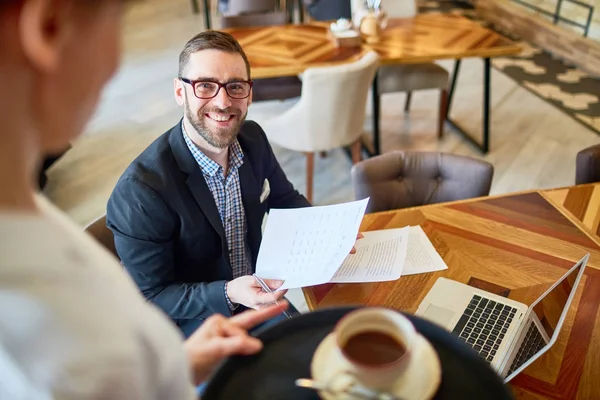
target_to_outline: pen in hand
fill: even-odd
[[[264,280],[255,274],[252,275],[266,293],[273,293],[273,290],[266,284]],[[283,311],[284,316],[289,319],[293,316],[287,312],[288,311]],[[279,302],[275,300],[275,304],[279,304]]]

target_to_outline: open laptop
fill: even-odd
[[[510,380],[528,366],[555,343],[589,258],[588,253],[530,306],[445,278],[439,278],[419,306],[416,314],[436,323],[451,331],[471,346],[484,357],[506,382]]]

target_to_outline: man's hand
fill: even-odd
[[[229,319],[219,314],[211,316],[185,341],[184,346],[190,360],[194,382],[196,386],[206,380],[223,359],[232,355],[250,355],[259,352],[262,348],[262,343],[257,339],[248,335],[247,330],[281,313],[289,306],[285,300],[276,305],[272,305],[264,308],[259,311],[252,310],[243,312]]]
[[[227,295],[232,303],[236,303],[241,304],[249,308],[259,309],[278,301],[287,293],[287,290],[283,290],[272,293],[264,292],[260,285],[253,276],[242,276],[227,283]],[[264,279],[264,282],[273,290],[275,290],[283,284],[283,281]]]
[[[361,239],[365,236],[363,234],[359,232],[357,235],[357,240]],[[350,254],[354,254],[356,253],[356,249],[357,248],[353,247],[350,252]]]

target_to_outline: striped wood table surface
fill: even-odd
[[[470,57],[493,57],[517,54],[522,48],[508,39],[462,16],[446,14],[420,14],[412,18],[400,19],[390,19],[386,28],[382,33],[379,43],[371,45],[364,44],[358,47],[336,47],[327,37],[328,23],[316,22],[305,24],[258,27],[246,27],[223,29],[231,34],[240,42],[250,61],[253,78],[263,78],[296,75],[310,67],[334,65],[356,60],[366,51],[374,50],[379,54],[382,64],[421,63],[444,59],[454,59]]]
[[[557,342],[551,349],[510,383],[518,399],[558,398],[563,399],[587,399],[600,398],[600,313],[600,238],[598,234],[600,215],[600,183],[553,190],[535,191],[365,215],[361,229],[365,231],[403,227],[407,225],[421,225],[431,241],[448,266],[449,270],[402,277],[399,281],[361,284],[328,284],[303,289],[310,309],[340,305],[357,304],[389,307],[413,313],[438,277],[443,276],[508,297],[529,305],[581,258],[586,252],[591,254],[586,271]]]

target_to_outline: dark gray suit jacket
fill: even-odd
[[[215,313],[231,316],[224,294],[224,282],[233,279],[224,229],[214,200],[199,166],[186,145],[180,123],[160,137],[135,159],[120,178],[109,200],[107,208],[107,226],[114,233],[116,248],[123,264],[147,299],[155,303],[171,317],[188,337],[206,318]],[[244,161],[239,170],[241,189],[247,222],[247,239],[254,269],[262,236],[261,227],[264,214],[272,208],[292,208],[309,206],[308,201],[296,191],[287,179],[275,157],[263,131],[256,122],[246,121],[242,126],[238,139],[244,153]],[[270,184],[270,194],[264,202],[259,202],[265,179]]]

